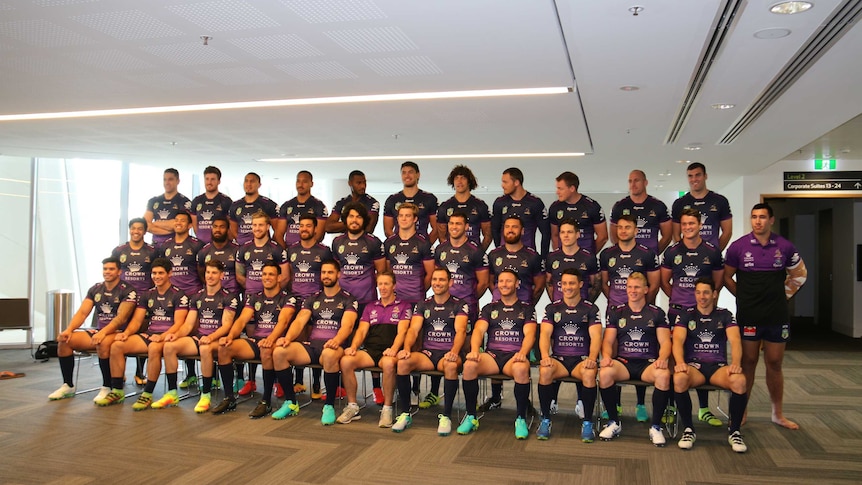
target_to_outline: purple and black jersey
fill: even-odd
[[[701,223],[700,236],[705,240],[713,244],[714,246],[719,247],[720,222],[733,218],[728,200],[724,196],[708,190],[708,193],[701,199],[695,198],[690,192],[674,201],[672,205],[672,220],[676,223],[680,223],[681,214],[684,209],[693,208],[701,212]]]
[[[646,276],[650,272],[659,270],[659,261],[655,252],[640,244],[636,244],[631,251],[625,251],[617,244],[602,251],[600,255],[600,271],[608,271],[609,291],[608,296],[609,306],[615,306],[625,304],[628,299],[626,287],[628,276],[635,272],[640,272]]]
[[[537,251],[541,248],[541,253],[546,256],[550,242],[550,225],[543,200],[528,192],[521,200],[515,200],[509,195],[504,195],[496,199],[493,204],[492,225],[492,234],[495,245],[499,247],[503,245],[502,236],[505,219],[513,215],[517,216],[523,224],[523,231],[521,239],[522,244]],[[536,246],[536,232],[542,232],[541,246]]]
[[[174,324],[174,313],[178,310],[188,310],[189,299],[180,289],[172,285],[166,290],[164,294],[159,294],[158,289],[154,287],[139,296],[137,308],[146,310],[144,322],[141,326],[140,333],[157,334],[163,333],[170,329]]]
[[[629,196],[614,204],[611,214],[611,223],[616,224],[621,215],[633,215],[636,219],[637,228],[636,241],[657,253],[659,252],[659,241],[661,237],[660,224],[671,220],[666,204],[653,196],[648,196],[644,202],[639,204],[634,202]]]
[[[449,218],[454,212],[463,212],[467,217],[466,235],[468,239],[478,245],[481,245],[481,224],[491,222],[491,214],[488,205],[471,194],[467,201],[463,202],[459,202],[454,196],[440,204],[437,213],[437,224],[448,224]],[[444,235],[441,239],[448,239],[448,235]]]
[[[551,204],[548,210],[548,217],[551,225],[559,226],[564,221],[568,219],[573,219],[577,224],[580,234],[578,241],[578,245],[588,249],[594,253],[596,252],[595,243],[595,224],[606,224],[606,219],[600,204],[589,197],[582,194],[580,200],[574,204],[562,201],[556,201]]]
[[[112,290],[108,290],[104,282],[97,283],[90,288],[87,293],[85,299],[92,302],[96,311],[93,316],[92,322],[94,327],[100,330],[106,327],[117,315],[119,307],[123,303],[130,303],[137,304],[138,293],[132,285],[124,281],[120,280]],[[127,321],[117,328],[120,332],[127,327]]]
[[[702,243],[692,250],[684,245],[684,241],[680,241],[666,249],[663,255],[661,267],[670,269],[672,273],[672,291],[670,297],[670,304],[685,307],[690,307],[696,304],[694,293],[697,280],[702,277],[712,277],[712,272],[723,270],[723,262],[721,254],[717,247],[702,239]]]
[[[736,269],[736,282],[737,318],[740,324],[748,326],[765,325],[781,325],[789,323],[789,311],[784,285],[788,269],[794,269],[803,262],[795,247],[791,242],[777,234],[771,232],[766,247],[760,244],[752,232],[732,242],[726,253],[726,265]]]
[[[304,300],[302,307],[312,313],[308,323],[312,330],[309,336],[309,341],[325,342],[335,337],[340,329],[343,317],[346,312],[358,313],[358,303],[352,295],[343,290],[331,297],[327,296],[323,290]]]
[[[678,318],[674,325],[684,327],[687,331],[684,346],[684,358],[686,363],[694,362],[709,363],[727,363],[727,338],[726,329],[738,326],[733,316],[728,310],[721,308],[715,308],[711,314],[704,315],[695,307],[689,309]]]
[[[453,281],[450,290],[451,294],[463,300],[475,308],[478,304],[478,299],[476,295],[477,284],[477,273],[481,271],[488,271],[488,258],[480,246],[475,243],[468,241],[457,247],[453,246],[449,240],[436,246],[434,253],[436,266],[448,268]]]
[[[206,287],[191,297],[189,305],[190,309],[197,312],[197,329],[194,335],[199,336],[203,336],[210,335],[222,326],[224,310],[228,310],[235,313],[239,307],[240,303],[238,295],[222,288],[213,295],[208,295]]]
[[[457,316],[462,315],[469,318],[469,309],[467,303],[451,295],[444,303],[438,304],[433,296],[417,304],[415,308],[415,314],[423,317],[423,324],[420,331],[421,347],[428,350],[451,350],[456,335],[455,320]]]
[[[282,204],[279,210],[279,219],[285,220],[287,225],[285,235],[285,244],[289,246],[300,241],[299,230],[299,223],[300,217],[307,214],[313,216],[318,220],[318,224],[324,224],[328,216],[328,211],[325,204],[315,197],[310,195],[305,202],[300,202],[296,196]]]
[[[228,217],[232,201],[229,197],[220,192],[215,197],[211,199],[207,197],[206,193],[200,195],[194,198],[191,202],[191,212],[197,219],[197,225],[194,229],[196,237],[204,243],[210,243],[212,240],[212,223],[214,218],[219,217]]]
[[[269,297],[262,291],[257,293],[251,294],[246,298],[245,308],[249,308],[253,310],[254,314],[249,323],[252,327],[250,334],[247,326],[246,332],[250,338],[266,338],[270,335],[278,323],[279,316],[282,309],[287,308],[297,309],[297,298],[283,291],[278,291],[275,296]]]
[[[323,261],[332,259],[332,253],[329,248],[321,244],[316,244],[310,248],[304,248],[300,241],[287,248],[287,256],[292,272],[292,293],[303,299],[304,299],[323,289],[320,279],[321,266]]]
[[[488,324],[486,349],[507,352],[520,352],[525,335],[524,328],[528,325],[535,325],[536,321],[534,308],[529,301],[519,301],[512,305],[507,305],[500,301],[495,301],[484,306],[480,313],[479,320],[484,320]]]
[[[438,202],[435,195],[420,189],[414,197],[407,197],[402,190],[388,197],[384,205],[384,216],[392,217],[397,220],[397,213],[402,203],[409,202],[415,204],[418,208],[418,218],[416,224],[416,228],[417,232],[427,236],[433,228],[430,227],[430,216],[436,216],[438,208]]]
[[[365,207],[369,213],[369,215],[374,214],[379,214],[380,206],[379,202],[375,199],[367,194],[363,194],[357,201]],[[353,201],[353,196],[349,194],[336,202],[331,213],[340,218],[345,205]]]
[[[375,262],[384,258],[382,242],[375,236],[364,232],[359,238],[353,241],[347,233],[334,239],[332,245],[333,256],[341,263],[341,276],[340,283],[341,287],[355,297],[360,304],[366,304],[376,300]]]
[[[551,338],[551,354],[560,357],[575,357],[588,356],[590,352],[591,340],[589,329],[594,325],[601,325],[598,307],[586,300],[580,300],[576,306],[570,307],[561,299],[546,306],[545,315],[541,323],[554,326]]]
[[[648,304],[639,312],[635,312],[625,303],[624,305],[610,307],[607,312],[607,329],[617,329],[617,356],[626,359],[658,359],[660,347],[656,329],[663,328],[670,329],[664,311],[656,306]]]
[[[572,255],[565,254],[562,249],[553,252],[549,254],[545,265],[546,271],[550,276],[549,281],[553,289],[553,293],[552,300],[558,300],[563,298],[561,287],[561,278],[564,270],[572,268],[578,270],[581,275],[582,286],[580,292],[581,299],[588,299],[590,287],[590,277],[598,273],[599,271],[597,258],[594,253],[580,246],[577,251]]]
[[[178,192],[172,199],[166,199],[164,194],[153,197],[148,201],[147,207],[153,214],[153,221],[164,221],[173,220],[179,211],[191,211],[191,202],[188,198]],[[168,235],[153,235],[153,246],[157,247],[162,244],[173,236],[173,233]],[[152,221],[147,221],[148,225]]]
[[[110,255],[120,261],[120,278],[124,281],[130,284],[137,290],[139,294],[148,290],[153,286],[151,278],[151,266],[152,260],[156,258],[157,251],[154,247],[146,243],[138,250],[133,249],[128,242],[115,248]]]
[[[236,242],[241,246],[253,240],[254,237],[251,231],[252,215],[260,210],[267,214],[271,220],[277,219],[279,210],[277,204],[269,198],[259,195],[254,202],[247,202],[244,197],[233,202],[230,207],[229,214],[229,219],[237,224],[237,229]]]
[[[258,292],[263,291],[262,276],[262,272],[265,262],[272,261],[279,265],[287,262],[287,256],[286,251],[270,239],[262,246],[259,248],[253,240],[241,246],[237,253],[236,263],[242,265],[245,269],[246,284],[245,287],[245,294],[250,295]]]
[[[508,251],[504,245],[491,251],[488,256],[490,272],[495,286],[492,296],[493,301],[499,300],[500,296],[499,292],[496,288],[497,277],[503,270],[508,269],[515,271],[518,275],[519,285],[517,289],[517,296],[519,300],[530,302],[533,298],[534,282],[534,277],[544,272],[543,260],[535,250],[525,246],[515,252]]]
[[[229,240],[221,250],[211,243],[205,245],[198,253],[198,267],[204,267],[207,262],[211,260],[215,260],[220,261],[224,264],[225,270],[223,274],[222,283],[223,288],[232,293],[239,293],[243,290],[238,283],[236,277],[236,259],[239,246]]]
[[[360,321],[368,322],[370,326],[362,347],[369,349],[384,350],[392,346],[397,333],[399,322],[403,320],[410,321],[413,311],[410,303],[396,299],[391,303],[385,306],[380,299],[365,306]]]
[[[418,233],[406,240],[402,239],[397,233],[386,239],[384,245],[384,250],[391,268],[397,279],[396,293],[399,299],[414,304],[424,300],[426,291],[424,285],[424,281],[426,274],[424,262],[433,260],[433,255],[429,242],[425,237]]]
[[[203,248],[203,243],[193,236],[188,236],[183,242],[177,243],[174,238],[168,239],[159,249],[159,255],[170,260],[172,264],[171,283],[188,295],[195,293],[203,288],[203,284],[200,279],[197,269],[197,258],[198,252]]]

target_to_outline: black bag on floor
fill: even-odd
[[[47,361],[51,357],[58,357],[58,342],[54,340],[46,341],[39,345],[35,351],[34,358],[37,360]]]

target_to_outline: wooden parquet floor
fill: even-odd
[[[514,406],[510,384],[506,384],[504,408],[487,413],[478,431],[469,436],[437,437],[435,410],[419,411],[411,428],[400,434],[377,428],[378,408],[372,404],[362,411],[363,419],[348,425],[321,426],[319,402],[302,409],[299,416],[283,421],[248,419],[253,400],[240,405],[239,411],[224,416],[196,415],[192,409],[197,399],[184,400],[178,408],[133,413],[130,402],[108,408],[95,408],[90,393],[60,402],[49,402],[45,397],[61,384],[56,358],[47,363],[34,363],[26,350],[0,350],[0,369],[27,373],[25,378],[0,381],[0,484],[222,483],[401,484],[407,483],[584,484],[854,484],[862,483],[862,352],[789,351],[785,359],[786,414],[800,423],[802,430],[790,431],[771,424],[768,400],[761,367],[749,409],[749,422],[743,430],[750,452],[739,456],[728,448],[725,429],[698,426],[698,441],[692,451],[681,451],[672,439],[665,448],[654,448],[647,439],[647,426],[633,421],[634,392],[624,389],[623,436],[613,442],[580,443],[580,423],[573,413],[574,386],[566,383],[561,390],[562,410],[554,417],[553,436],[549,441],[516,441],[513,436]],[[78,389],[98,385],[98,368],[84,359]],[[712,392],[713,410],[720,396]],[[157,397],[165,387],[158,384]]]

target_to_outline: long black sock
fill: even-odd
[[[686,392],[675,392],[674,394],[679,418],[683,426],[683,429],[688,428],[694,429],[692,415],[692,404],[689,392],[685,391]]]
[[[492,399],[499,402],[502,398],[502,392],[503,386],[502,382],[492,382],[491,388],[492,390]]]
[[[245,364],[237,363],[234,364],[234,368],[235,376],[236,376],[240,379],[244,379],[244,368]],[[231,383],[230,382],[231,386],[233,385],[232,381]]]
[[[166,378],[168,386],[168,390],[177,390],[178,386],[178,375],[176,371],[172,373],[166,373]]]
[[[699,408],[709,408],[709,391],[702,389],[696,389],[697,394],[699,403]]]
[[[619,418],[617,410],[617,406],[619,397],[618,388],[617,386],[612,386],[608,388],[601,388],[599,391],[610,420],[619,422]]]
[[[637,403],[639,405],[645,405],[645,396],[647,387],[645,386],[635,386]]]
[[[63,381],[69,386],[74,387],[73,376],[75,362],[74,359],[74,355],[71,356],[58,357],[62,377]]]
[[[583,400],[583,391],[584,387],[582,382],[576,382],[577,399],[579,400]]]
[[[234,373],[234,364],[229,364],[225,365],[219,365],[218,370],[223,384],[223,388],[225,392],[225,397],[229,399],[235,399],[233,387]]]
[[[439,396],[440,392],[439,391],[441,381],[443,377],[438,375],[431,375],[430,378],[430,385],[429,392],[435,395]],[[446,392],[445,390],[444,388],[444,392]]]
[[[139,377],[145,377],[145,367],[146,357],[137,357],[136,360],[136,368],[135,375]]]
[[[584,416],[586,421],[592,421],[594,413],[595,405],[597,397],[597,387],[588,387],[584,386],[582,392],[581,399],[584,404]]]
[[[542,416],[544,418],[550,418],[551,414],[550,407],[551,409],[551,401],[553,398],[553,384],[544,385],[542,384],[538,384],[538,394]]]
[[[411,380],[410,375],[397,375],[396,380],[396,384],[399,396],[399,404],[402,412],[407,412],[410,408]]]
[[[294,372],[294,383],[297,384],[304,384],[304,374],[305,368],[303,367],[295,367],[293,368]],[[286,387],[283,383],[281,387]]]
[[[187,374],[186,372],[186,377],[188,378],[192,376],[196,376],[196,364],[195,360],[191,359],[186,359],[185,362],[186,368]]]
[[[458,390],[458,379],[446,379],[444,382],[444,409],[443,414],[448,417],[451,417],[451,413]]]
[[[247,380],[253,383],[255,382],[256,378],[256,372],[258,365],[259,364],[253,363],[249,363],[248,366],[248,378]]]
[[[275,373],[274,369],[263,369],[263,382],[264,386],[263,395],[263,401],[270,402],[272,401],[272,397],[273,387],[275,383],[276,379]]]
[[[421,376],[419,375],[415,375],[417,376],[412,376],[412,392],[418,395],[419,393],[421,381]]]
[[[664,414],[666,402],[671,391],[664,391],[654,388],[652,399],[653,412],[652,421],[652,426],[661,426],[661,419]]]
[[[116,378],[112,377],[111,380],[111,388],[114,389],[122,390],[124,386],[123,379],[122,377]]]
[[[319,390],[321,386],[321,379],[322,369],[318,368],[312,368],[312,388]]]
[[[559,399],[558,398],[561,381],[554,380],[551,385],[553,393],[552,394],[552,400],[557,401],[557,403],[559,403]],[[549,415],[548,415],[544,417],[549,417]]]
[[[152,394],[154,391],[155,387],[157,383],[157,380],[150,380],[148,379],[143,391],[144,392]]]
[[[529,399],[530,384],[526,383],[514,383],[514,396],[516,401],[517,417],[526,418]]]
[[[474,379],[470,380],[462,379],[462,388],[464,393],[466,414],[474,416],[476,415],[477,402],[479,390],[479,386],[478,379]]]
[[[291,401],[296,402],[296,394],[291,383],[293,376],[290,368],[279,370],[274,370],[275,378],[282,387],[284,391],[285,397],[284,396],[285,401]]]
[[[334,405],[339,384],[339,372],[324,372],[323,375],[324,384],[327,390],[325,405]]]
[[[99,365],[102,376],[103,383],[102,384],[103,386],[108,387],[111,385],[110,362],[110,358],[99,358]]]
[[[201,392],[205,394],[207,394],[211,393],[212,387],[213,377],[202,376],[202,383]]]
[[[732,393],[730,398],[729,407],[730,418],[729,427],[729,431],[732,433],[739,430],[741,425],[741,421],[746,409],[748,398],[746,394],[742,394]]]
[[[382,387],[381,382],[381,377],[379,373],[372,373],[371,379],[373,388],[380,388]]]

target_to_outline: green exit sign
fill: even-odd
[[[834,159],[825,160],[821,159],[814,159],[814,170],[823,170],[825,171],[836,170],[836,160]]]

